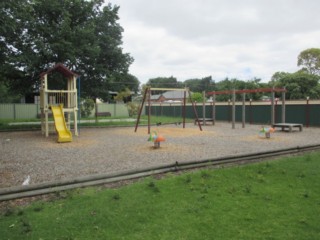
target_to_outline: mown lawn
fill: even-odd
[[[144,239],[285,239],[320,239],[320,153],[314,153],[303,156],[293,157],[248,165],[227,168],[199,170],[178,175],[170,174],[159,180],[150,177],[129,185],[114,189],[109,189],[97,187],[58,193],[61,199],[48,202],[36,202],[25,208],[9,208],[2,214],[0,219],[1,239]]]

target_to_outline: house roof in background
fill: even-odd
[[[183,99],[184,97],[184,91],[168,91],[164,93],[163,92],[163,96],[167,99]],[[186,93],[186,97],[189,97],[189,93],[187,91]]]

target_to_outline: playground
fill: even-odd
[[[1,133],[0,165],[0,188],[19,186],[28,178],[28,184],[36,184],[61,180],[73,179],[84,176],[99,174],[115,174],[124,171],[142,169],[170,164],[211,159],[242,154],[248,154],[309,145],[320,144],[318,136],[320,132],[320,128],[310,128],[302,129],[302,124],[289,124],[285,122],[285,89],[274,89],[238,90],[207,93],[213,96],[212,113],[211,120],[213,125],[205,125],[200,119],[188,88],[178,89],[146,88],[141,106],[147,103],[148,126],[138,126],[143,107],[140,107],[135,127],[109,128],[88,128],[78,129],[78,94],[77,85],[78,75],[71,71],[61,64],[57,65],[41,74],[40,102],[41,118],[41,131],[9,132]],[[154,126],[150,124],[151,108],[151,91],[162,91],[173,90],[182,93],[183,101],[181,122],[173,124]],[[245,93],[271,92],[271,126],[251,125],[245,125]],[[225,122],[216,122],[215,113],[215,98],[216,94],[232,94],[232,124]],[[275,111],[274,96],[275,92],[282,93],[281,125],[275,123]],[[236,124],[235,111],[235,94],[242,94],[242,126]],[[52,72],[57,72],[64,78],[67,88],[57,90],[50,87],[53,80]],[[185,122],[187,92],[191,102],[195,120],[194,124]],[[50,117],[54,117],[54,123],[49,121]],[[205,108],[203,108],[202,116],[205,116]],[[281,128],[276,130],[270,126]],[[298,126],[298,130],[292,128]],[[283,131],[286,127],[289,131]]]
[[[303,131],[293,130],[292,132],[277,130],[268,138],[260,133],[262,125],[248,125],[243,129],[240,124],[236,124],[233,130],[228,122],[217,122],[213,125],[202,126],[202,131],[192,123],[187,123],[185,128],[175,124],[156,126],[151,126],[151,131],[156,131],[165,137],[165,141],[161,142],[161,146],[155,149],[153,143],[148,140],[149,135],[147,126],[140,126],[135,133],[133,127],[111,128],[82,128],[78,136],[73,136],[73,142],[57,144],[57,134],[51,134],[45,139],[40,131],[20,132],[3,132],[0,136],[1,148],[0,153],[0,188],[16,186],[21,186],[25,179],[30,175],[30,184],[34,184],[66,179],[71,179],[82,176],[106,173],[115,173],[127,170],[132,170],[163,165],[178,162],[184,162],[251,153],[316,144],[320,143],[319,138],[320,128],[304,128]]]

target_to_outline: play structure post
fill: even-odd
[[[206,112],[205,107],[206,109],[205,102],[205,91],[202,92],[203,98],[203,110],[202,108],[203,112],[202,114],[203,118],[203,125],[206,125],[206,119],[205,121],[206,116]]]
[[[274,125],[275,121],[275,107],[274,100],[275,96],[274,89],[272,89],[271,96],[271,125]]]
[[[242,128],[245,128],[245,119],[246,121],[245,116],[245,93],[243,93],[242,96]]]
[[[73,99],[71,96],[71,100],[72,99],[75,101],[73,105],[75,106],[74,113],[74,132],[75,136],[78,136],[79,135],[78,130],[78,115],[79,109],[78,105],[77,90],[77,79],[74,75],[73,84],[73,88],[75,92],[76,90],[76,92],[72,94],[74,94]],[[71,113],[70,115],[70,121],[71,119]],[[70,107],[72,107],[71,105]]]
[[[285,88],[283,88],[284,91],[282,93],[282,120],[281,118],[283,124],[284,122],[285,124],[286,119],[286,115],[285,100]]]
[[[235,89],[233,89],[232,94],[232,129],[235,129],[235,95],[236,97],[235,93]]]

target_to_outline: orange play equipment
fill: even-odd
[[[165,140],[165,138],[161,135],[159,134],[155,131],[153,131],[150,135],[148,139],[148,141],[153,141],[154,143],[154,148],[159,148],[160,146],[160,142],[166,141]]]

